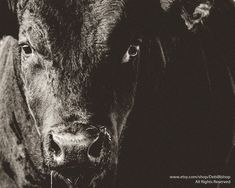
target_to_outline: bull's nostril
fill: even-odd
[[[104,141],[102,136],[99,136],[97,140],[93,143],[91,145],[88,150],[88,155],[91,160],[94,159],[96,159],[100,157],[101,155],[103,145],[103,141]]]
[[[61,155],[62,151],[58,144],[54,141],[53,136],[51,133],[49,136],[49,141],[50,139],[49,144],[49,151],[55,155],[56,156],[57,156]]]
[[[98,134],[98,129],[94,127],[90,127],[86,129],[87,133],[92,136],[96,136],[97,138]]]

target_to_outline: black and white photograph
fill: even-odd
[[[235,188],[235,0],[0,0],[0,188]]]

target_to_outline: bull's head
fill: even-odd
[[[136,84],[140,46],[140,42],[136,36],[131,36],[128,32],[125,16],[125,1],[119,0],[24,0],[18,2],[17,9],[19,24],[19,42],[21,58],[20,70],[27,104],[42,142],[42,158],[49,174],[51,173],[54,185],[61,180],[70,187],[112,187],[112,179],[117,163],[117,155],[120,136],[129,114],[133,106]]]

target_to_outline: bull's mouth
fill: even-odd
[[[105,173],[104,169],[106,165],[104,164],[103,163],[104,167],[98,163],[94,166],[90,166],[92,165],[85,164],[82,166],[70,166],[66,168],[53,169],[53,171],[51,168],[50,179],[50,188],[59,188],[57,187],[64,188],[90,188],[97,187],[92,184],[94,184],[94,180],[98,178],[99,176],[102,180],[102,177]]]
[[[70,176],[66,175],[65,174],[67,173],[63,173],[58,171],[51,171],[50,186],[52,188],[60,187],[63,188],[85,188],[89,187],[89,185],[92,179],[91,177],[85,176],[81,174],[71,175]]]
[[[67,177],[63,175],[59,172],[55,171],[51,171],[50,186],[51,188],[58,187],[58,185],[65,188],[66,187],[70,188],[74,187],[78,187],[79,181],[80,183],[81,179],[84,179],[81,176],[75,177],[76,176],[72,177]]]
[[[65,188],[86,188],[90,187],[91,183],[95,176],[93,174],[93,176],[85,174],[78,173],[73,173],[73,171],[75,172],[76,170],[77,169],[72,169],[70,168],[67,172],[65,171],[51,171],[50,184],[50,188],[58,188],[56,187]]]
[[[50,188],[99,188],[109,188],[113,187],[114,180],[115,176],[114,176],[116,169],[116,165],[112,165],[109,169],[97,171],[95,173],[87,172],[90,170],[87,170],[84,174],[84,170],[79,172],[78,168],[69,168],[65,170],[61,171],[56,170],[52,170],[50,174]]]

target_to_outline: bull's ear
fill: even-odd
[[[0,3],[0,26],[1,24],[0,31],[0,38],[1,38],[5,35],[10,35],[17,39],[18,35],[18,23],[16,10],[17,0],[1,0]]]
[[[214,5],[214,0],[205,0],[199,1],[189,0],[185,1],[181,0],[160,0],[161,6],[161,7],[164,11],[165,12],[170,13],[177,17],[181,18],[184,22],[188,30],[195,31],[201,26],[199,25],[204,25],[204,22],[206,22],[208,17],[209,17],[211,10]]]

